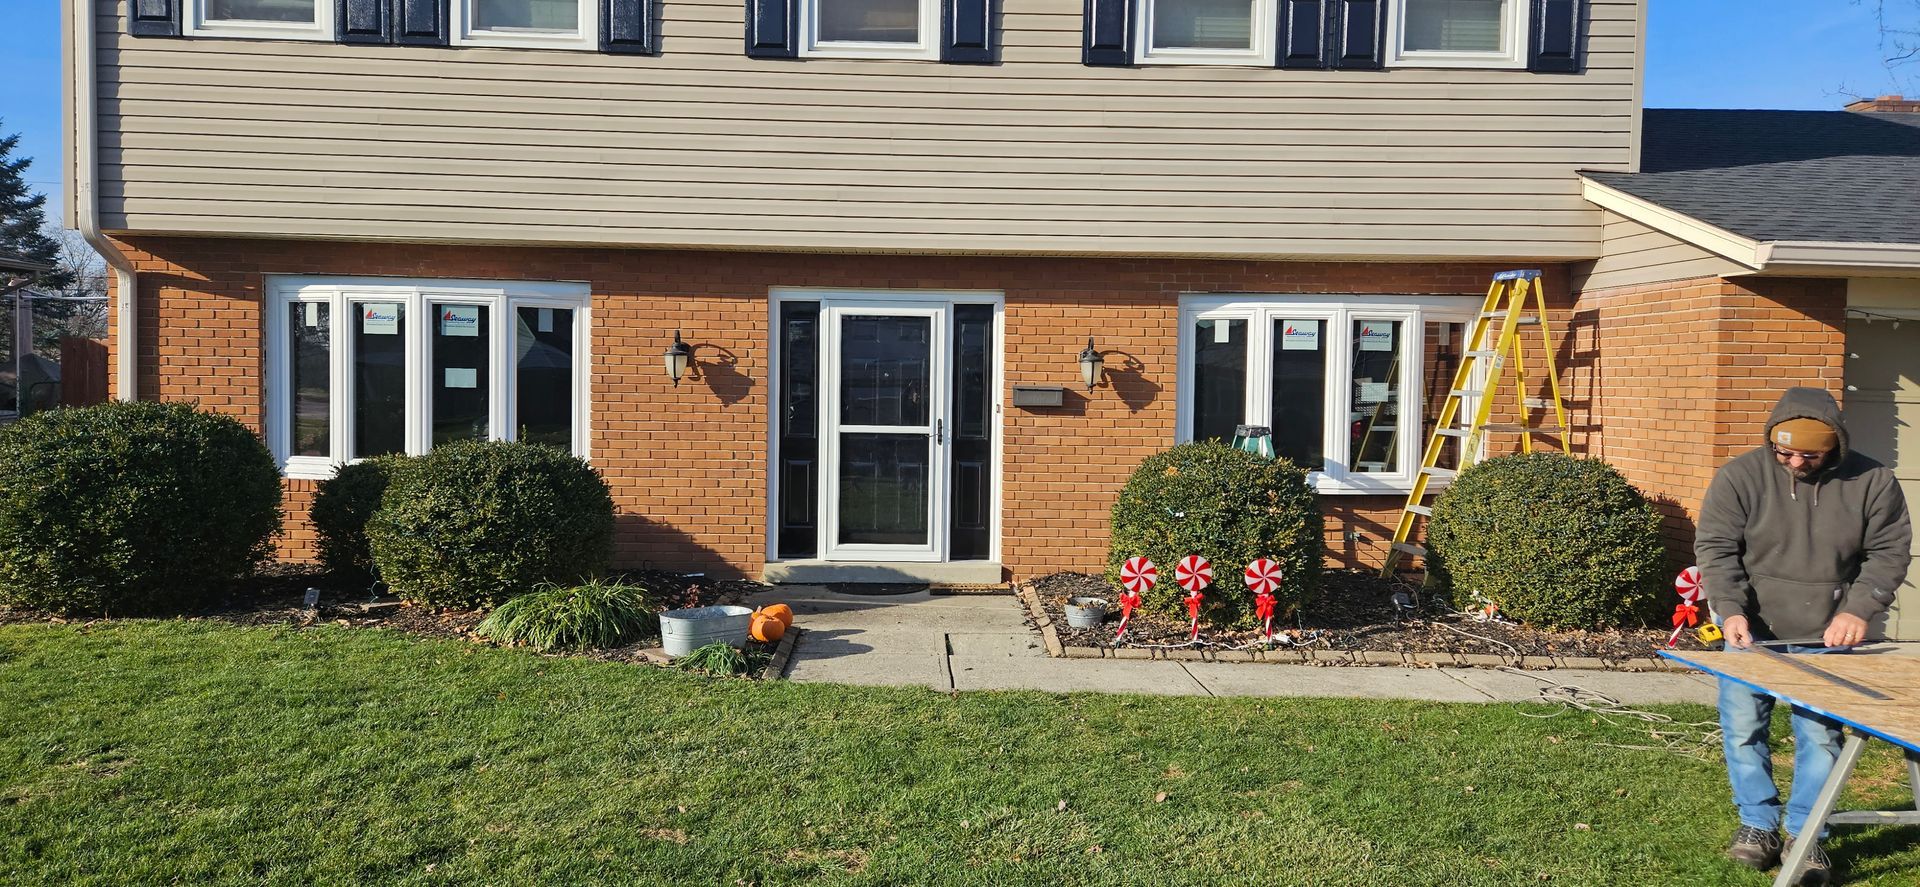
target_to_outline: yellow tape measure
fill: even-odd
[[[1704,645],[1708,645],[1722,641],[1724,636],[1719,626],[1710,622],[1704,622],[1694,632],[1697,639]]]

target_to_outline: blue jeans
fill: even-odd
[[[1770,728],[1775,698],[1725,678],[1720,681],[1718,706],[1733,800],[1742,824],[1771,832],[1781,825],[1782,806],[1772,772]],[[1791,725],[1795,740],[1794,770],[1789,802],[1785,806],[1785,824],[1788,835],[1798,835],[1839,754],[1843,732],[1840,723],[1796,706],[1791,711]],[[1786,654],[1828,653],[1829,647],[1794,647],[1774,648]],[[1729,644],[1728,651],[1742,652]]]

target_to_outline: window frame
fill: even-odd
[[[1249,0],[1252,4],[1251,32],[1252,44],[1250,50],[1227,50],[1192,48],[1155,49],[1152,44],[1152,23],[1157,0],[1138,0],[1133,4],[1134,28],[1134,63],[1142,65],[1206,65],[1272,67],[1276,61],[1278,0]]]
[[[1184,294],[1179,299],[1177,356],[1176,443],[1192,440],[1197,347],[1193,326],[1200,320],[1246,320],[1248,328],[1245,395],[1241,424],[1271,425],[1272,328],[1279,319],[1311,319],[1327,321],[1327,332],[1321,349],[1326,370],[1322,435],[1323,465],[1309,470],[1309,480],[1317,493],[1353,495],[1403,494],[1412,488],[1426,441],[1421,435],[1420,422],[1402,422],[1396,429],[1400,466],[1392,472],[1352,471],[1349,426],[1352,410],[1353,323],[1362,320],[1391,320],[1403,322],[1399,354],[1402,363],[1398,386],[1400,415],[1426,417],[1424,341],[1428,323],[1471,324],[1482,300],[1473,296],[1273,294]],[[1470,415],[1468,401],[1462,406],[1463,416]],[[1438,478],[1429,489],[1444,488]]]
[[[573,33],[526,31],[499,31],[477,30],[471,27],[475,17],[472,6],[477,0],[453,0],[449,4],[449,24],[450,44],[457,46],[593,51],[599,50],[599,5],[597,0],[575,0],[579,24]]]
[[[1412,0],[1393,0],[1387,4],[1387,33],[1384,64],[1391,68],[1524,69],[1528,68],[1528,51],[1530,35],[1530,3],[1525,0],[1502,0],[1507,6],[1503,30],[1505,34],[1504,50],[1492,53],[1431,50],[1408,51],[1404,48],[1406,15],[1404,7]]]
[[[275,277],[268,284],[263,395],[266,441],[285,477],[292,479],[325,479],[357,458],[349,458],[354,432],[352,371],[355,353],[351,325],[356,304],[390,302],[403,304],[409,321],[405,328],[404,452],[415,456],[429,451],[432,437],[430,358],[432,341],[430,305],[449,303],[486,305],[494,320],[488,333],[489,440],[517,439],[518,394],[513,377],[517,309],[526,307],[574,310],[572,453],[590,459],[589,437],[591,402],[591,292],[586,283],[305,277]],[[294,306],[309,302],[329,304],[329,456],[291,456],[292,430],[287,410],[293,397],[289,324]]]
[[[869,58],[898,60],[939,61],[941,57],[942,24],[941,17],[942,0],[917,0],[919,41],[911,44],[864,41],[822,41],[818,39],[820,6],[821,0],[799,0],[798,55],[804,58]]]
[[[183,33],[187,36],[334,42],[335,38],[335,0],[313,0],[315,14],[312,22],[276,22],[241,20],[228,21],[208,20],[207,15],[208,0],[186,0],[183,18]]]

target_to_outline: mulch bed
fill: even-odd
[[[1664,647],[1672,628],[1634,627],[1603,631],[1546,631],[1504,621],[1482,621],[1423,598],[1417,586],[1356,571],[1328,571],[1323,576],[1320,597],[1288,624],[1286,634],[1298,647],[1347,651],[1585,657],[1617,661],[1648,658]],[[1063,646],[1113,648],[1119,617],[1119,589],[1100,576],[1058,572],[1031,583]],[[1188,643],[1190,624],[1186,618],[1136,610],[1121,647],[1173,646]],[[1066,599],[1080,594],[1109,600],[1110,616],[1102,629],[1069,628],[1063,611]],[[1200,639],[1221,649],[1259,642],[1261,632],[1221,630],[1202,623]],[[1410,611],[1395,605],[1393,593],[1405,592],[1416,604]],[[1702,646],[1686,632],[1675,649],[1701,650]],[[1248,592],[1221,582],[1207,593]],[[1276,619],[1276,639],[1281,633]]]
[[[188,621],[213,621],[246,626],[289,626],[334,625],[353,628],[384,628],[424,637],[484,641],[473,633],[487,611],[412,605],[384,592],[343,588],[326,572],[305,565],[270,564],[217,602],[179,617]],[[665,609],[738,603],[769,586],[746,580],[712,580],[702,576],[650,570],[614,572],[613,577],[659,593]],[[0,625],[30,623],[79,624],[111,620],[98,618],[64,617],[41,611],[0,606]],[[586,657],[605,661],[650,662],[641,651],[661,646],[656,634],[619,648],[587,651]],[[320,588],[318,604],[312,612],[303,608],[307,588]],[[749,653],[766,653],[772,646],[748,642]]]

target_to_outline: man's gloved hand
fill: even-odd
[[[1857,616],[1845,613],[1840,613],[1835,615],[1823,635],[1823,641],[1828,647],[1853,646],[1864,641],[1868,626],[1866,621]]]
[[[1753,637],[1747,616],[1739,615],[1732,615],[1725,618],[1721,625],[1727,646],[1731,647],[1746,648],[1752,644]]]

